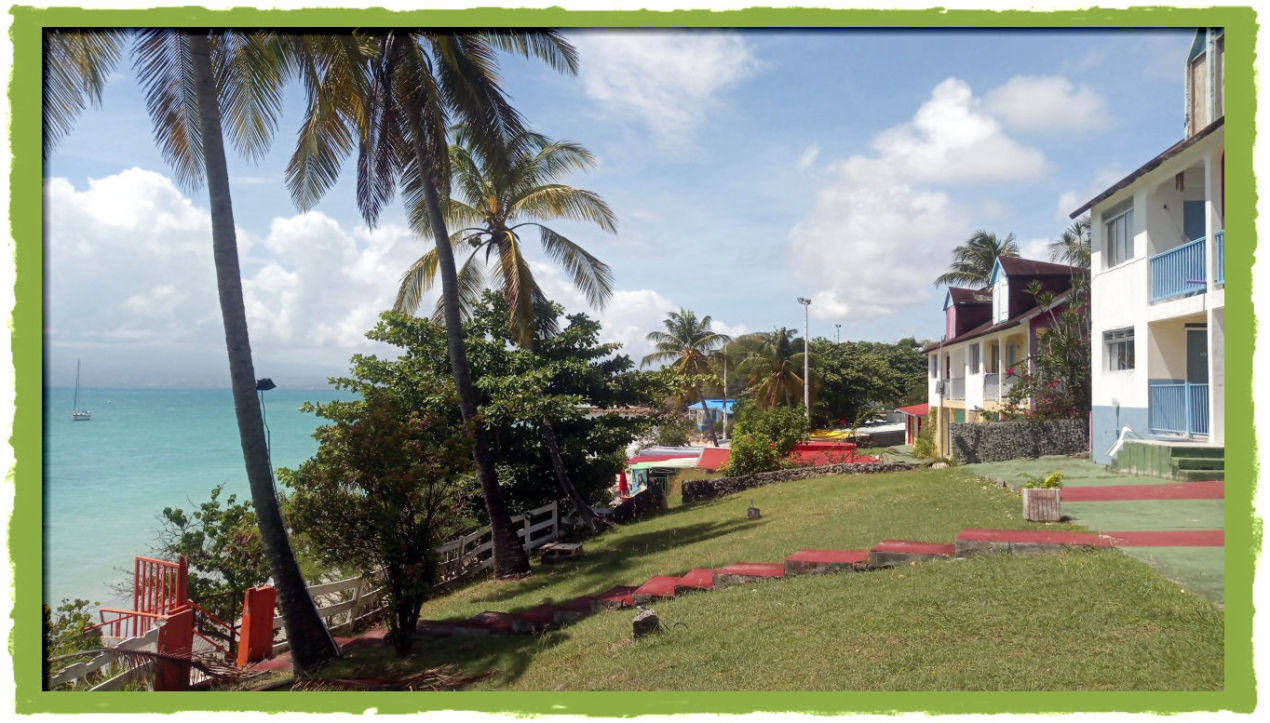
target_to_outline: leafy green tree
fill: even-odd
[[[823,384],[813,409],[812,417],[815,424],[853,425],[872,410],[892,409],[924,400],[926,393],[926,358],[921,351],[921,346],[915,339],[906,338],[892,344],[866,341],[848,341],[837,343],[823,339],[814,340],[811,345],[813,354],[819,360],[818,369]]]
[[[220,619],[231,624],[239,617],[246,589],[268,583],[270,570],[251,501],[238,502],[236,495],[230,494],[222,502],[223,484],[212,489],[207,500],[189,514],[180,508],[164,507],[157,554],[164,559],[173,560],[185,555],[189,565],[188,592],[191,599]],[[232,655],[236,643],[233,632],[200,617],[203,634],[223,639]]]
[[[287,66],[277,34],[216,29],[184,30],[149,28],[130,33],[100,30],[48,31],[45,36],[45,123],[44,150],[47,155],[87,103],[100,103],[101,91],[129,36],[134,37],[134,67],[141,82],[157,145],[181,186],[192,191],[207,181],[214,263],[237,424],[254,507],[291,646],[294,668],[309,673],[339,653],[316,611],[291,548],[279,510],[260,409],[242,291],[237,242],[223,139],[226,131],[244,157],[260,158],[267,148],[281,111],[281,91]]]
[[[1091,361],[1088,274],[1079,273],[1072,276],[1072,286],[1065,301],[1059,301],[1053,292],[1042,290],[1035,281],[1029,288],[1046,315],[1049,325],[1037,334],[1036,353],[1015,368],[1018,381],[1007,393],[1003,413],[1009,418],[1027,416],[1045,419],[1087,418],[1091,408]]]
[[[362,399],[305,405],[305,409],[333,422],[314,433],[319,443],[317,454],[294,471],[284,470],[281,477],[292,492],[289,508],[294,526],[313,542],[324,563],[341,568],[353,567],[368,575],[382,574],[388,603],[388,638],[400,658],[410,654],[421,605],[435,586],[439,562],[434,549],[447,539],[460,533],[463,520],[461,478],[471,467],[470,436],[451,420],[456,404],[451,382],[439,376],[415,376],[412,388],[386,387],[374,381],[375,373],[354,363],[353,377],[336,380],[336,386],[358,392]]]
[[[996,235],[981,229],[976,231],[965,244],[954,247],[953,258],[948,271],[936,278],[935,285],[956,286],[966,286],[976,288],[984,288],[988,286],[992,270],[997,258],[1003,256],[1018,256],[1019,249],[1013,233],[1008,234],[1004,239],[998,239]]]
[[[101,645],[98,633],[86,632],[86,628],[95,622],[91,613],[89,601],[83,599],[71,600],[63,599],[55,611],[47,604],[42,605],[43,635],[43,672],[45,681],[54,672],[67,666],[50,661],[56,658],[83,651],[98,649]],[[91,607],[98,607],[100,603],[94,602]]]
[[[511,166],[507,152],[524,127],[499,84],[495,51],[501,50],[543,60],[556,70],[576,73],[577,51],[554,30],[484,30],[465,32],[418,28],[368,31],[323,36],[301,36],[293,46],[307,90],[308,112],[286,176],[294,199],[301,208],[309,208],[334,184],[344,159],[357,148],[357,200],[364,219],[373,227],[400,185],[411,218],[426,219],[426,226],[416,228],[425,239],[430,232],[442,284],[443,314],[452,372],[462,419],[470,423],[477,415],[477,402],[463,340],[459,281],[444,212],[449,196],[451,173],[447,127],[452,119],[460,121],[501,174]],[[529,561],[512,528],[483,424],[466,424],[473,437],[473,456],[493,534],[495,575],[501,579],[529,573]]]
[[[705,418],[709,418],[703,387],[707,380],[712,380],[716,378],[711,369],[710,357],[732,340],[727,335],[715,332],[711,327],[712,318],[708,315],[698,319],[694,312],[684,309],[670,313],[663,322],[666,331],[652,331],[647,336],[647,340],[653,343],[655,350],[642,359],[641,367],[657,363],[667,365],[682,378],[685,388],[690,387],[696,394]],[[707,433],[714,445],[718,447],[718,439],[711,425],[707,425]]]

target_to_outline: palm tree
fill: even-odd
[[[453,226],[465,226],[449,235],[454,246],[466,244],[473,248],[458,273],[461,311],[465,314],[478,302],[484,279],[482,256],[498,270],[494,274],[509,306],[508,326],[516,345],[531,351],[536,329],[534,306],[547,302],[523,253],[522,227],[537,227],[543,249],[566,268],[592,305],[602,309],[612,294],[612,274],[608,266],[568,238],[540,222],[558,218],[593,222],[608,232],[616,232],[616,218],[606,203],[595,193],[556,182],[569,171],[592,168],[595,158],[581,145],[567,141],[552,141],[539,134],[524,130],[513,139],[507,155],[511,167],[500,173],[465,126],[456,127],[450,150],[452,194],[446,207],[446,221]],[[411,313],[416,312],[423,292],[432,287],[437,271],[437,249],[430,249],[404,274],[394,308]],[[599,520],[568,477],[551,420],[542,418],[542,433],[559,485],[589,529],[595,530]],[[411,215],[414,226],[426,235],[432,233],[424,208]],[[444,298],[440,298],[433,318],[440,320],[444,312]]]
[[[258,155],[267,147],[279,113],[284,64],[275,37],[261,33],[148,29],[137,31],[133,56],[157,143],[181,185],[192,191],[207,180],[214,259],[236,417],[252,499],[291,646],[294,669],[305,674],[340,654],[314,606],[293,554],[279,510],[261,415],[243,299],[235,230],[223,139],[225,128],[246,156]],[[57,68],[46,73],[44,114],[55,121],[51,131],[46,123],[46,154],[84,106],[86,100],[99,103],[101,86],[119,57],[124,35],[107,31],[50,31],[46,36],[46,64]]]
[[[736,343],[742,356],[737,369],[746,379],[757,406],[762,410],[780,405],[797,406],[803,390],[803,379],[801,372],[806,351],[805,340],[796,338],[797,330],[781,328],[770,332],[751,334],[739,338]]]
[[[645,356],[641,362],[641,367],[656,363],[669,363],[677,373],[694,378],[692,384],[699,400],[705,419],[710,419],[702,386],[701,377],[710,373],[710,358],[712,354],[726,345],[731,339],[726,335],[714,332],[711,328],[711,317],[707,315],[698,320],[694,312],[684,309],[670,313],[663,322],[666,331],[652,331],[645,337],[655,345],[655,351]],[[718,447],[718,440],[711,424],[706,426],[713,445]]]
[[[1090,265],[1091,235],[1091,216],[1083,216],[1072,223],[1062,234],[1059,238],[1050,243],[1050,260],[1081,268],[1088,269]]]
[[[460,228],[449,235],[454,247],[469,246],[471,252],[458,272],[461,309],[465,314],[478,302],[485,275],[482,261],[493,266],[493,273],[510,307],[509,328],[520,347],[531,347],[535,329],[534,305],[545,300],[524,254],[522,228],[536,227],[544,251],[566,269],[592,306],[603,309],[612,294],[612,273],[608,266],[562,234],[545,225],[543,221],[561,219],[592,222],[608,232],[616,232],[616,218],[609,206],[595,193],[557,182],[567,172],[592,168],[596,160],[587,149],[571,141],[553,141],[537,133],[523,131],[511,143],[510,170],[500,174],[463,126],[455,128],[455,142],[451,147],[452,193],[445,210],[446,223]],[[433,286],[437,268],[437,250],[431,248],[409,268],[402,278],[395,305],[397,311],[416,312],[423,293]],[[422,207],[411,218],[421,233],[432,233]],[[434,318],[440,320],[444,307],[439,299]]]
[[[498,49],[540,58],[559,71],[576,72],[576,50],[555,31],[486,30],[467,32],[414,29],[358,32],[341,35],[298,37],[295,47],[308,96],[308,113],[286,176],[294,199],[301,208],[311,207],[335,182],[342,162],[357,146],[357,201],[364,220],[372,227],[400,184],[407,209],[416,209],[436,248],[449,355],[462,417],[466,423],[476,419],[477,407],[461,328],[459,280],[443,211],[448,201],[451,174],[447,129],[451,115],[458,118],[499,172],[506,172],[524,124],[499,87],[495,54]],[[503,579],[529,573],[529,560],[517,537],[499,486],[489,442],[483,425],[471,424],[475,464],[492,530],[495,576]]]
[[[968,240],[966,244],[955,247],[953,251],[954,258],[949,267],[949,271],[939,276],[935,281],[936,286],[942,285],[951,286],[955,285],[986,289],[988,285],[993,267],[998,257],[1019,255],[1019,249],[1013,233],[1008,234],[1003,240],[999,240],[995,234],[982,230],[977,230]]]

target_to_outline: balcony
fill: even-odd
[[[954,377],[945,380],[944,395],[945,399],[960,400],[965,400],[965,377]]]
[[[995,373],[985,373],[984,378],[983,395],[985,401],[1000,401],[1000,396],[999,375]]]
[[[1150,302],[1156,302],[1205,292],[1207,283],[1205,269],[1206,239],[1201,237],[1150,258]]]
[[[1189,437],[1209,435],[1209,385],[1175,381],[1153,381],[1149,382],[1148,414],[1150,432],[1183,435]]]

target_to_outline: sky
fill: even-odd
[[[503,87],[535,131],[584,144],[596,155],[596,166],[565,181],[602,195],[618,215],[618,232],[566,221],[551,225],[613,267],[616,293],[604,309],[592,309],[529,235],[527,246],[538,280],[551,299],[600,319],[604,336],[637,360],[651,350],[645,336],[676,308],[711,316],[715,329],[731,335],[804,325],[798,297],[808,297],[811,337],[885,341],[939,338],[944,291],[932,284],[951,259],[951,250],[978,229],[1016,236],[1025,257],[1048,259],[1046,245],[1070,225],[1069,212],[1183,137],[1183,67],[1193,33],[1183,30],[568,30],[582,57],[577,76],[560,75],[539,63],[503,57]],[[85,386],[226,387],[228,378],[212,263],[206,191],[180,188],[156,149],[130,63],[124,61],[110,81],[101,108],[87,109],[45,164],[45,384],[73,385],[76,360],[83,360]],[[231,157],[230,174],[256,372],[288,387],[313,387],[347,370],[351,353],[390,353],[363,336],[393,300],[401,274],[428,246],[406,226],[399,198],[371,230],[356,211],[351,163],[323,201],[306,213],[295,209],[282,182],[304,99],[293,87],[271,151],[259,164]]]

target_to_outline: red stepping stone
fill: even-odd
[[[454,626],[455,632],[468,632],[474,630],[482,630],[488,633],[508,633],[513,631],[515,616],[505,612],[485,611],[473,617],[455,624]]]
[[[1110,538],[1098,534],[1072,532],[1021,530],[966,529],[957,536],[955,545],[956,555],[960,557],[985,552],[1007,552],[1022,554],[1073,546],[1089,546],[1106,547],[1112,544]]]
[[[785,558],[784,566],[787,574],[820,574],[832,572],[861,570],[868,566],[869,556],[868,551],[854,550],[831,550],[803,549]]]
[[[714,589],[730,585],[748,583],[760,579],[783,578],[785,574],[785,567],[783,563],[735,563],[714,571],[713,582]]]
[[[455,622],[430,620],[420,620],[416,625],[415,634],[441,637],[454,635],[456,626]]]
[[[1163,546],[1196,547],[1217,547],[1224,546],[1224,530],[1178,530],[1174,531],[1130,531],[1105,533],[1117,546],[1132,547]]]
[[[956,552],[956,544],[947,544],[888,539],[881,541],[869,551],[869,564],[876,567],[891,566],[911,562],[922,561],[952,557]]]
[[[636,588],[631,586],[616,586],[594,597],[595,606],[605,608],[614,609],[622,607],[628,607],[634,604],[633,599],[633,594]]]
[[[567,601],[556,606],[555,623],[561,625],[572,623],[584,616],[592,613],[594,609],[595,599],[588,596],[584,596]]]
[[[1133,485],[1119,485],[1096,487],[1068,487],[1062,489],[1061,496],[1063,502],[1184,499],[1224,499],[1224,481],[1202,481],[1159,484]]]
[[[681,578],[670,576],[658,576],[652,577],[632,592],[634,604],[644,604],[655,598],[673,598],[675,594],[675,587]]]
[[[714,573],[718,571],[711,569],[694,568],[679,579],[675,586],[675,593],[679,594],[684,591],[689,590],[712,590],[714,583]]]
[[[549,604],[543,604],[522,612],[513,614],[512,628],[516,632],[531,632],[554,625],[558,608]]]

